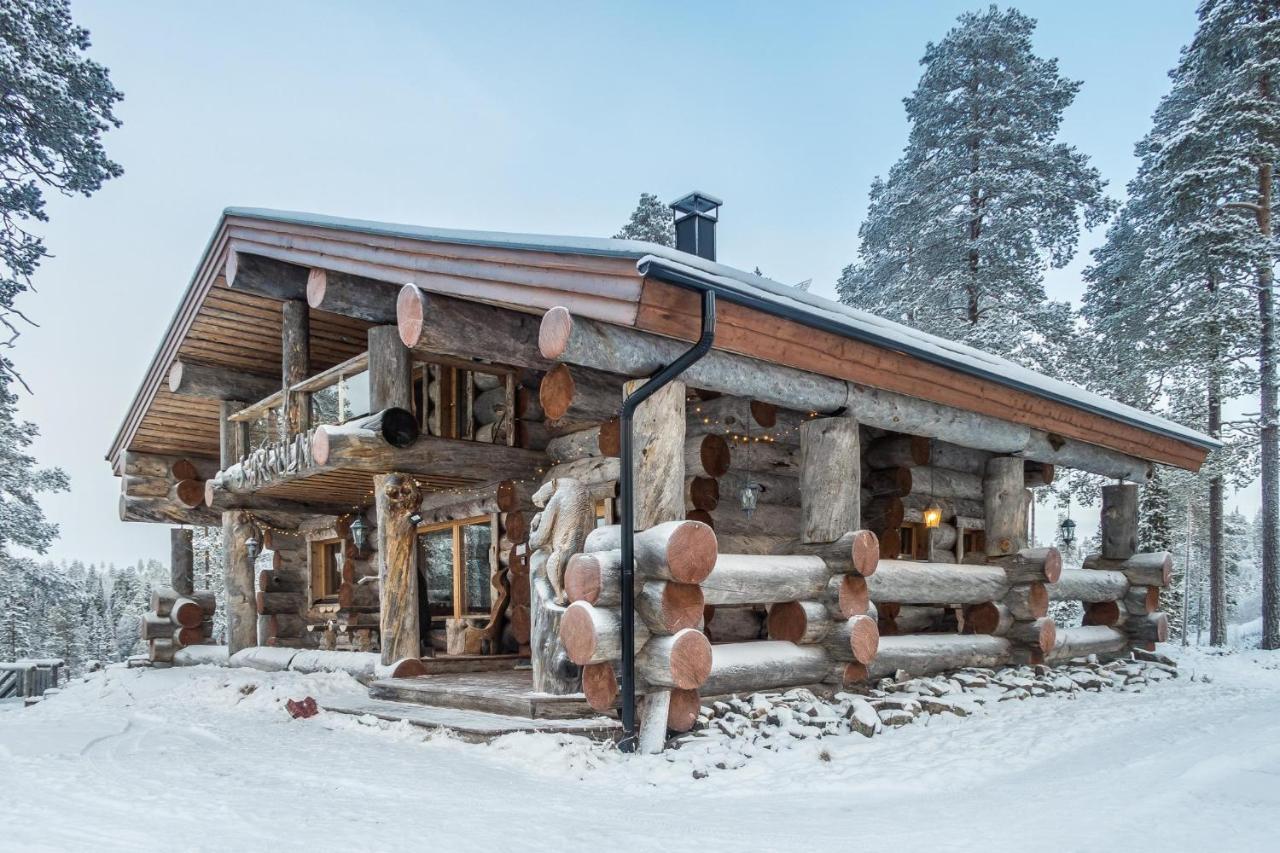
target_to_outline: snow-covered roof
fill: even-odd
[[[801,323],[909,355],[1005,386],[1022,390],[1209,449],[1220,447],[1222,443],[1198,431],[1021,366],[1013,362],[958,342],[941,338],[773,280],[668,247],[642,241],[609,238],[528,234],[425,227],[268,209],[227,207],[225,216],[252,218],[330,229],[445,243],[634,259],[643,274],[710,287],[723,297],[767,310],[780,310]]]

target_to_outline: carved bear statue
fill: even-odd
[[[587,490],[579,481],[569,478],[556,478],[542,485],[532,497],[532,502],[543,510],[533,518],[527,546],[530,552],[547,549],[545,573],[555,595],[555,603],[561,605],[568,603],[563,581],[564,570],[570,557],[582,550],[586,537],[594,527],[595,519],[593,503]]]

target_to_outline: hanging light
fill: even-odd
[[[1070,548],[1073,544],[1075,540],[1076,523],[1068,516],[1060,523],[1060,539],[1064,547]]]
[[[351,523],[349,529],[352,543],[356,551],[357,555],[363,554],[368,543],[368,532],[367,525],[362,515],[357,515]]]
[[[256,535],[250,535],[245,542],[245,548],[251,564],[255,563],[258,556],[261,550],[261,544]]]
[[[758,495],[762,487],[758,484],[754,482],[748,482],[741,491],[740,496],[741,507],[748,520],[757,507],[758,499]]]

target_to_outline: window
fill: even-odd
[[[342,581],[343,556],[343,543],[341,539],[334,539],[311,542],[310,553],[311,587],[313,600],[317,601],[337,597]]]
[[[595,504],[595,526],[600,527],[610,525],[616,523],[614,504],[614,500],[610,498],[599,499]]]
[[[428,611],[433,618],[441,618],[488,614],[492,605],[492,551],[494,519],[491,515],[419,527],[418,546],[418,564]]]
[[[369,377],[367,370],[362,369],[350,374],[340,374],[332,383],[312,392],[310,397],[311,413],[311,422],[313,426],[325,424],[341,424],[355,418],[370,414]]]

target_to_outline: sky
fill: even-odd
[[[52,557],[121,564],[168,555],[168,534],[162,525],[119,523],[117,482],[103,458],[224,207],[258,206],[443,227],[608,236],[625,222],[641,191],[669,200],[696,188],[725,199],[718,234],[720,260],[789,283],[813,278],[812,292],[832,297],[840,269],[854,259],[870,183],[898,159],[908,133],[902,102],[918,80],[923,49],[979,3],[524,3],[148,2],[72,0],[73,16],[92,33],[92,53],[127,97],[117,110],[124,126],[105,136],[107,151],[126,171],[91,198],[50,198],[44,235],[51,253],[19,307],[41,325],[22,334],[14,358],[35,393],[20,400],[21,413],[41,426],[37,457],[70,473],[73,490],[41,502],[63,531]],[[1131,151],[1168,83],[1166,73],[1195,30],[1194,0],[1018,3],[1037,21],[1036,52],[1059,59],[1062,73],[1085,84],[1063,125],[1061,138],[1089,155],[1118,197],[1137,167]],[[1074,263],[1046,277],[1051,297],[1078,300],[1084,253],[1102,238],[1087,234]],[[1237,499],[1247,513],[1257,504],[1250,491]]]

